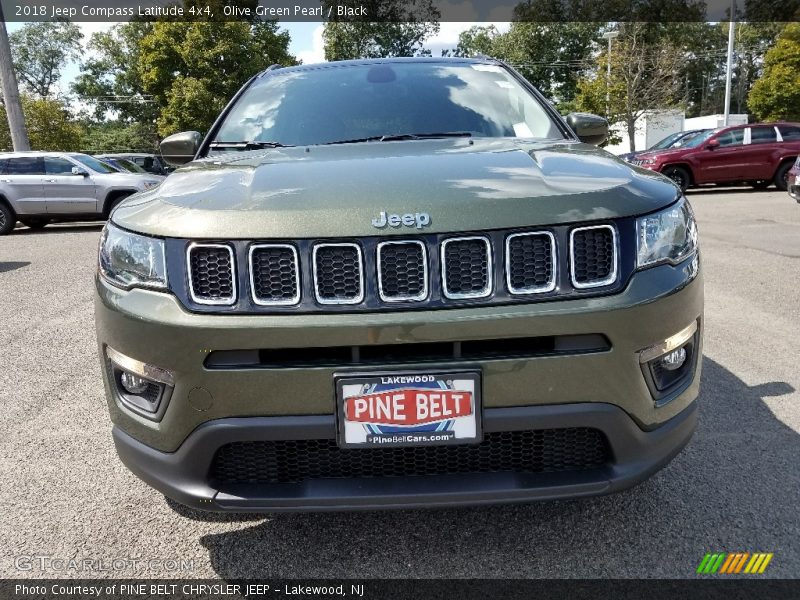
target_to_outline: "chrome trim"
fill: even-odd
[[[290,244],[262,244],[252,244],[248,251],[248,263],[251,297],[254,303],[260,306],[280,306],[295,305],[300,302],[301,294],[301,275],[299,265],[299,256],[296,248]],[[254,274],[253,251],[262,248],[287,248],[291,250],[294,258],[294,265],[296,284],[295,294],[292,298],[284,300],[261,300],[257,297],[254,282]]]
[[[549,231],[537,231],[531,232],[516,233],[507,236],[505,243],[505,260],[506,282],[509,293],[516,295],[546,293],[554,290],[556,286],[557,276],[556,243],[553,233]],[[540,236],[542,235],[549,236],[551,244],[551,253],[552,277],[550,282],[544,286],[515,289],[511,283],[511,273],[510,246],[511,240],[517,237],[523,237]]]
[[[698,328],[697,321],[693,321],[690,325],[677,333],[671,336],[664,341],[639,351],[639,361],[643,364],[655,359],[681,347],[693,337]]]
[[[237,279],[235,257],[233,249],[229,246],[225,244],[203,243],[191,242],[187,248],[186,255],[186,263],[189,287],[188,287],[189,295],[193,302],[204,305],[224,305],[229,306],[235,304],[237,296]],[[225,298],[210,300],[196,297],[193,289],[191,259],[191,251],[197,248],[222,248],[227,250],[230,255],[231,264],[232,294],[229,298]]]
[[[492,257],[492,248],[490,240],[486,237],[482,236],[469,236],[465,237],[459,237],[449,238],[443,241],[440,248],[442,292],[443,296],[449,299],[462,299],[483,298],[488,296],[492,293],[493,287],[493,271],[494,267]],[[449,243],[459,241],[468,241],[470,240],[479,240],[483,241],[486,247],[487,271],[488,272],[487,285],[484,289],[479,292],[463,293],[450,293],[447,288],[446,278],[447,270],[445,258],[445,253],[446,247]]]
[[[591,226],[578,227],[570,231],[570,277],[572,285],[577,289],[585,289],[606,286],[616,281],[618,268],[618,237],[615,227],[607,224]],[[611,231],[612,235],[612,246],[613,250],[612,263],[612,270],[608,277],[602,280],[593,281],[589,283],[577,283],[575,277],[575,266],[574,237],[576,233],[580,231],[594,230],[597,229],[607,229]]]
[[[326,305],[353,305],[363,302],[365,294],[365,280],[363,254],[360,246],[355,243],[321,243],[313,246],[312,257],[312,267],[315,299],[319,304]],[[360,292],[358,296],[352,299],[340,300],[336,299],[332,300],[328,299],[322,299],[320,296],[319,284],[317,274],[317,253],[319,249],[326,247],[352,247],[356,248],[359,262],[359,278]]]
[[[377,246],[377,274],[379,295],[381,300],[385,302],[395,302],[412,301],[417,302],[422,301],[428,298],[429,290],[429,284],[428,279],[429,275],[428,258],[426,245],[422,242],[418,240],[401,240],[399,241],[388,241],[380,242]],[[414,296],[386,296],[383,291],[381,249],[388,245],[403,245],[414,244],[419,245],[422,249],[423,273],[423,292]]]
[[[106,354],[109,360],[114,364],[124,370],[152,381],[158,382],[168,386],[173,387],[175,382],[173,373],[165,369],[151,365],[127,356],[106,345]]]

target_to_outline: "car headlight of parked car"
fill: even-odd
[[[108,223],[102,233],[99,252],[99,269],[102,276],[111,283],[124,288],[141,287],[163,289],[167,288],[167,281],[164,246],[164,242],[160,239],[128,232]]]
[[[694,254],[697,249],[697,225],[691,207],[684,197],[679,202],[665,210],[639,218],[637,222],[638,253],[637,258],[637,268],[648,267],[663,263],[677,264]]]

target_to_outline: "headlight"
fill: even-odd
[[[143,183],[143,187],[144,191],[152,189],[158,186],[162,182],[152,180],[148,180]]]
[[[111,283],[125,288],[142,287],[165,289],[167,285],[164,245],[163,240],[124,231],[108,223],[105,227],[101,236],[99,255],[99,268],[101,275]]]
[[[638,251],[637,262],[637,267],[642,268],[665,262],[677,264],[693,254],[697,248],[697,226],[690,205],[686,199],[682,198],[677,204],[661,212],[639,218],[637,222]]]

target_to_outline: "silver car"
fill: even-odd
[[[86,154],[53,152],[0,153],[0,235],[11,232],[18,221],[34,229],[43,227],[54,220],[105,219],[119,202],[131,194],[157,187],[164,178],[160,176],[149,174],[123,173]]]

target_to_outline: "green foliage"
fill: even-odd
[[[136,152],[157,153],[159,140],[154,128],[145,124],[133,123],[128,123],[118,120],[112,120],[100,123],[89,123],[85,125],[83,138],[80,145],[81,151],[88,153]]]
[[[63,103],[59,100],[46,98],[36,98],[29,95],[23,95],[21,99],[31,150],[65,151],[76,151],[80,149],[83,133],[83,127],[73,119]],[[8,122],[4,107],[0,106],[0,149],[11,149],[12,145]]]
[[[782,120],[800,121],[800,23],[792,23],[787,25],[778,38],[777,43],[765,54],[763,75],[754,83],[748,97],[748,103],[754,115],[761,121]]]
[[[413,56],[427,53],[423,51],[422,46],[425,40],[439,31],[439,23],[440,13],[431,0],[367,0],[356,4],[363,5],[370,16],[370,20],[329,21],[325,23],[323,35],[325,54],[326,59],[330,61],[363,58],[375,58],[395,56]],[[322,0],[323,11],[326,15],[329,8],[349,3]]]
[[[48,98],[53,93],[53,87],[61,77],[61,71],[68,62],[80,56],[83,36],[79,27],[72,23],[60,21],[27,23],[20,29],[12,33],[9,37],[15,71],[21,85],[29,94],[42,98]]]

